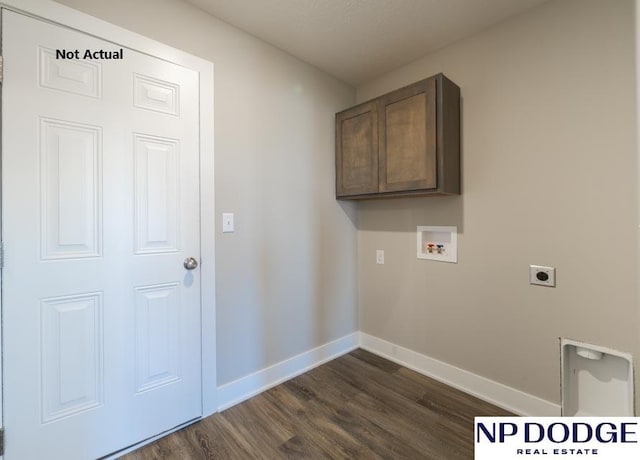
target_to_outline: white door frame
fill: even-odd
[[[215,285],[215,229],[214,188],[213,81],[213,63],[132,32],[49,0],[0,0],[0,7],[18,12],[88,34],[124,47],[174,63],[198,72],[200,101],[199,107],[200,131],[200,229],[201,261],[202,377],[202,405],[203,417],[217,412]],[[3,415],[3,392],[0,386],[0,416]],[[2,350],[2,343],[0,339],[0,357]],[[2,377],[2,366],[0,366],[0,380]],[[0,307],[0,321],[3,315]],[[3,277],[0,271],[0,284]]]

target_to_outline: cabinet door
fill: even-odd
[[[338,197],[374,193],[378,193],[378,115],[376,102],[372,101],[336,114],[336,193]]]
[[[436,78],[430,78],[381,97],[380,118],[380,145],[379,168],[380,182],[379,187],[381,192],[420,190],[425,189],[435,189],[437,185],[436,150]]]

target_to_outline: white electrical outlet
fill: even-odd
[[[553,267],[540,266],[534,265],[530,265],[530,284],[535,285],[539,285],[551,287],[555,287],[556,283],[555,278],[555,268]]]
[[[384,250],[376,250],[376,263],[379,264],[384,264]]]

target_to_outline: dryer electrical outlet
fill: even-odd
[[[534,265],[530,265],[530,277],[529,282],[533,285],[539,285],[551,287],[555,287],[556,284],[555,279],[555,268],[553,267],[540,266]]]

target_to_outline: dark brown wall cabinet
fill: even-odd
[[[336,114],[336,196],[340,199],[366,199],[399,196],[460,194],[460,88],[441,73]]]

